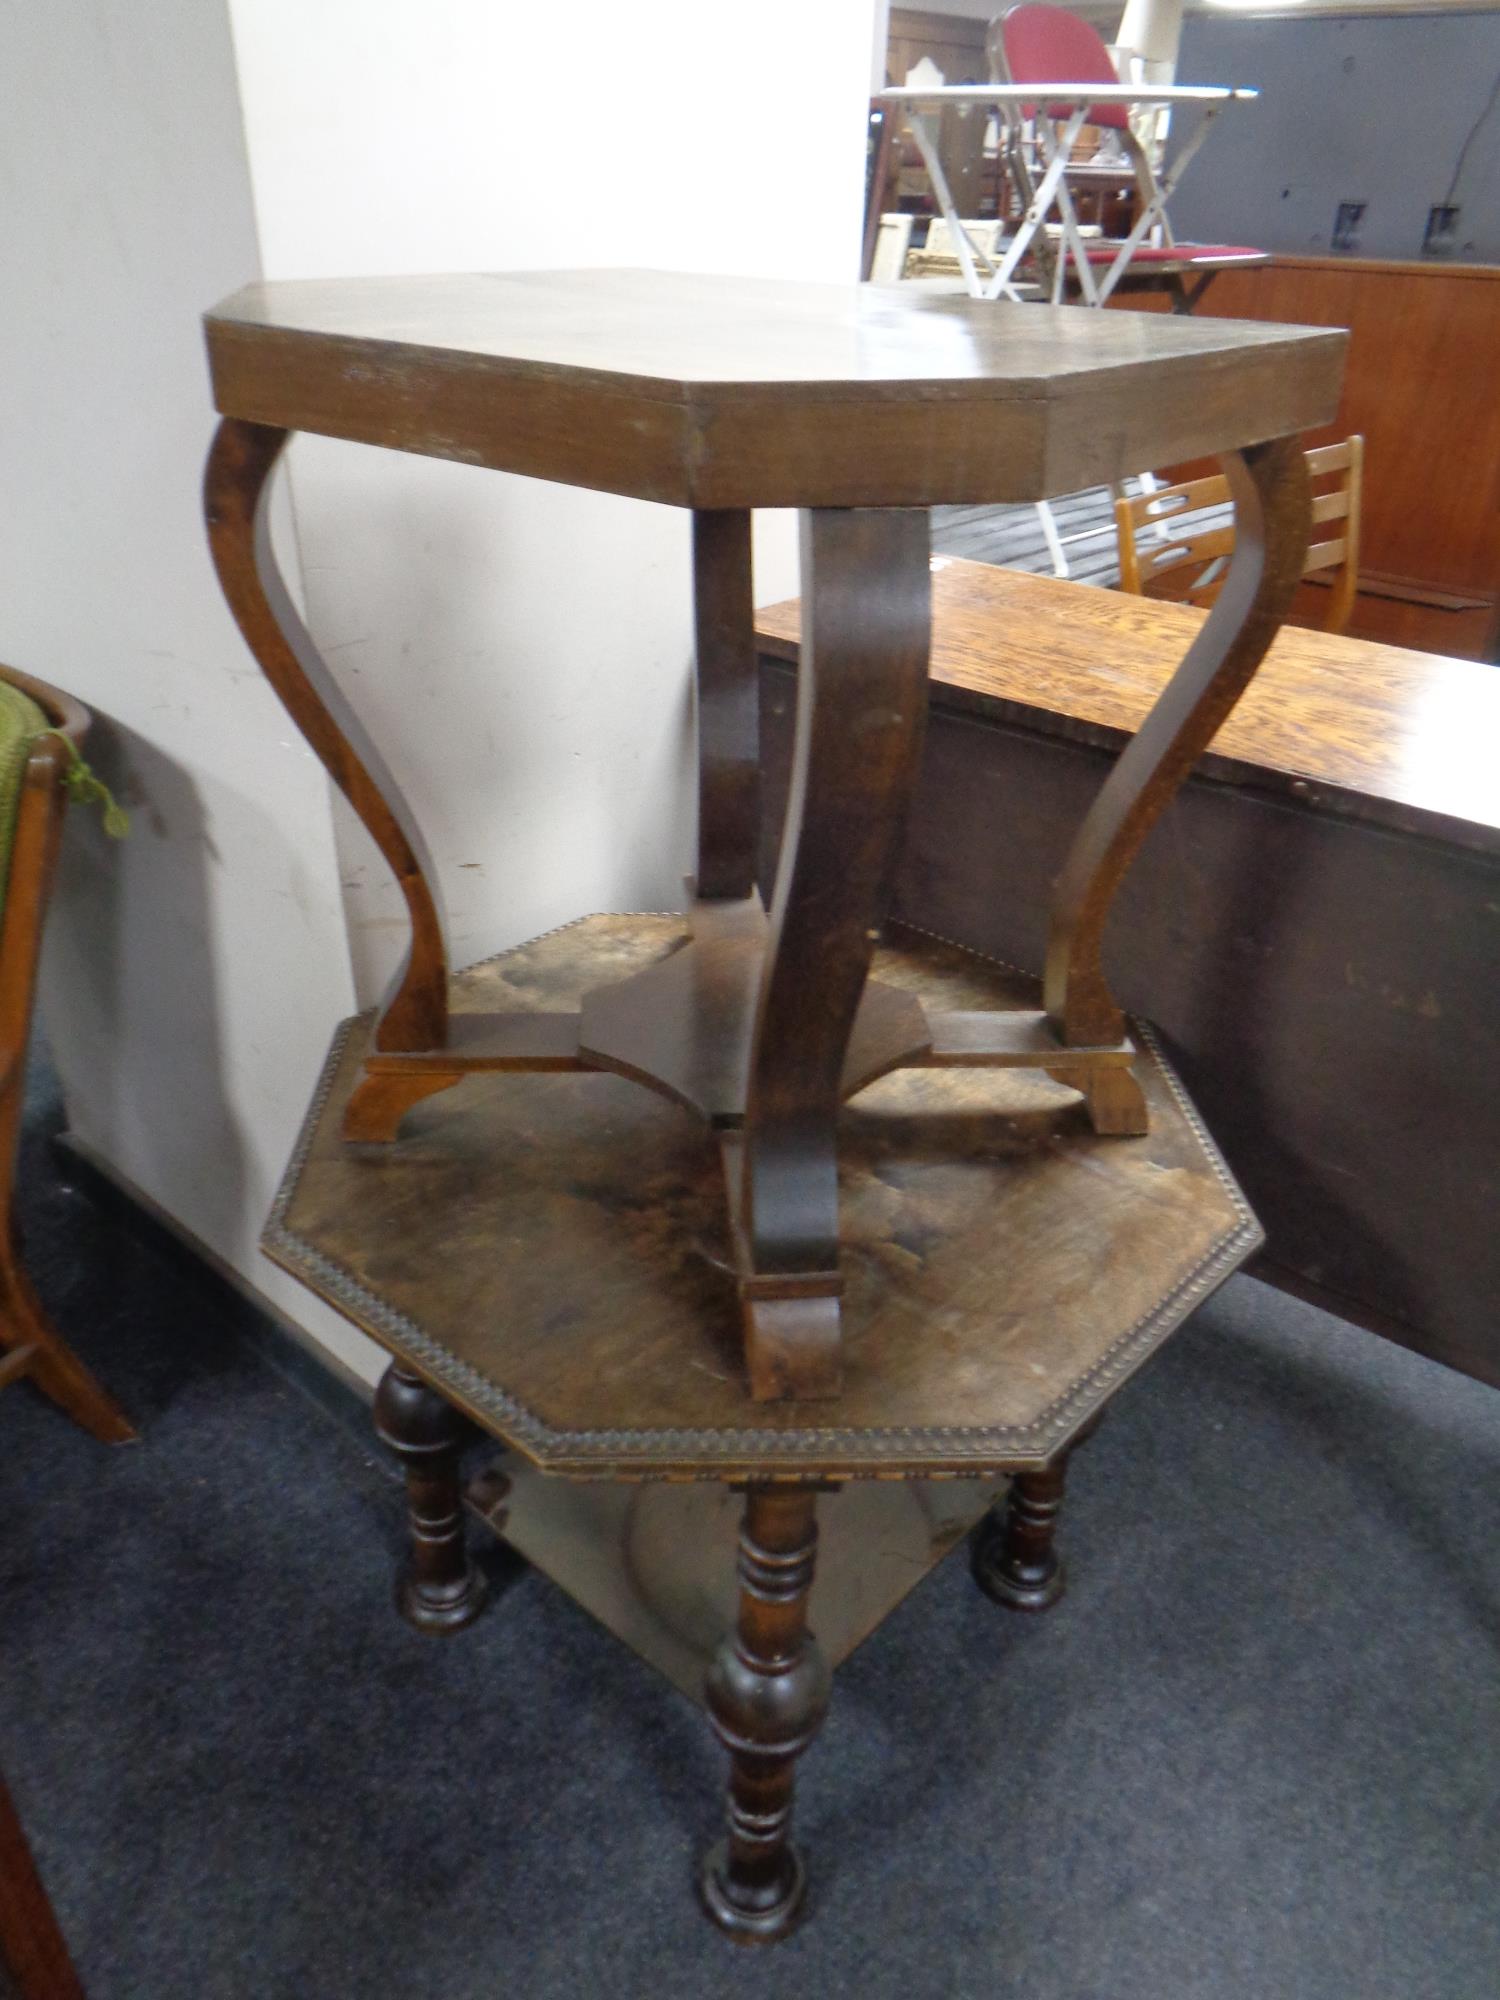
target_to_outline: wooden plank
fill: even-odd
[[[1263,786],[1389,827],[1488,853],[1500,852],[1500,773],[1490,749],[1500,738],[1500,675],[1478,664],[1312,631],[1284,627],[1240,704],[1215,738],[1202,769],[1230,783]],[[1141,723],[1206,614],[1201,611],[953,559],[935,562],[932,676],[946,707],[1116,749]],[[799,626],[796,601],[759,611],[756,626],[765,654],[795,659]]]

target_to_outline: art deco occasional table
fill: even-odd
[[[978,303],[953,295],[613,272],[271,284],[247,288],[207,318],[220,429],[206,474],[209,534],[227,597],[260,664],[376,841],[405,892],[412,949],[383,1006],[342,1026],[265,1238],[267,1250],[391,1350],[376,1422],[407,1465],[413,1542],[398,1601],[423,1630],[454,1630],[475,1615],[483,1587],[465,1552],[458,1456],[468,1417],[511,1451],[480,1497],[493,1522],[682,1682],[718,1603],[693,1544],[720,1532],[726,1486],[744,1489],[737,1616],[707,1675],[706,1701],[731,1761],[729,1830],[701,1877],[709,1914],[741,1940],[782,1936],[802,1904],[803,1869],[789,1838],[793,1767],[824,1711],[828,1669],[808,1630],[818,1495],[872,1481],[838,1506],[907,1536],[897,1574],[854,1551],[814,1604],[836,1660],[982,1515],[975,1574],[1002,1601],[1037,1607],[1058,1592],[1052,1537],[1066,1453],[1124,1379],[1259,1240],[1256,1227],[1147,1031],[1123,1020],[1102,968],[1103,924],[1127,862],[1264,653],[1299,575],[1309,511],[1298,433],[1334,412],[1343,336],[1321,331]],[[686,915],[594,915],[450,978],[433,874],[414,822],[286,599],[264,533],[265,487],[288,433],[299,429],[662,501],[693,510],[700,760],[698,852]],[[1240,513],[1235,565],[1213,617],[1086,818],[1056,889],[1044,987],[914,931],[880,932],[923,736],[929,635],[928,506],[938,502],[1028,501],[1208,452],[1224,459]],[[759,794],[749,510],[802,508],[805,627],[792,793],[769,910],[756,892]]]

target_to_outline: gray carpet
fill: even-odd
[[[44,1138],[57,1113],[43,1101],[27,1134],[25,1212],[37,1280],[66,1329],[144,1425],[141,1447],[98,1448],[23,1388],[0,1401],[0,1756],[93,2000],[469,2000],[469,1996],[979,1996],[990,2000],[1495,2000],[1500,1983],[1500,1397],[1246,1281],[1234,1281],[1128,1390],[1077,1466],[1067,1534],[1073,1585],[1054,1613],[1031,1621],[994,1609],[950,1560],[839,1673],[829,1725],[804,1763],[799,1821],[812,1868],[811,1920],[787,1945],[745,1954],[708,1931],[689,1892],[693,1858],[716,1825],[721,1762],[698,1715],[536,1574],[500,1566],[498,1600],[477,1628],[443,1643],[402,1627],[388,1605],[398,1494],[373,1457],[222,1329],[222,1301],[58,1185]]]

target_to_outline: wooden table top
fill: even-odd
[[[1500,740],[1500,671],[1491,666],[1285,626],[1202,764],[1211,776],[1289,793],[1306,803],[1484,852],[1500,854],[1500,778],[1494,751]],[[943,705],[1116,748],[1139,726],[1207,614],[1200,610],[952,558],[934,558],[932,678],[941,686]],[[794,600],[756,613],[761,651],[795,660],[800,630],[800,605]]]
[[[248,286],[205,317],[217,408],[227,415],[696,507],[910,505],[1035,499],[1177,460],[1302,430],[1334,415],[1345,341],[1335,330],[972,301],[958,288],[812,284],[636,271],[575,271],[283,282]]]
[[[852,1098],[839,1120],[844,1342],[844,1391],[833,1401],[754,1403],[748,1395],[718,1143],[696,1116],[614,1073],[479,1075],[412,1110],[394,1146],[346,1145],[339,1124],[370,1026],[366,1015],[342,1030],[263,1240],[272,1258],[432,1379],[488,1428],[552,1471],[615,1477],[940,1475],[1044,1462],[1259,1242],[1259,1230],[1149,1039],[1135,1066],[1152,1113],[1147,1137],[1098,1137],[1076,1096],[1038,1072],[930,1069],[888,1076]],[[687,933],[681,916],[592,916],[455,976],[457,1010],[576,1008],[581,994],[664,958]],[[876,953],[874,973],[947,1009],[1037,1005],[1034,983],[938,940],[902,931]]]

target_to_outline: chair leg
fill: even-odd
[[[83,1991],[6,1786],[0,1778],[0,1990],[17,1993],[18,2000],[84,2000]]]
[[[769,1943],[787,1935],[798,1918],[806,1888],[802,1860],[789,1838],[796,1761],[814,1737],[826,1710],[831,1676],[806,1622],[816,1549],[816,1488],[752,1484],[748,1491],[739,1547],[740,1598],[737,1630],[723,1642],[709,1670],[705,1689],[714,1729],[730,1757],[727,1836],[704,1857],[699,1889],[710,1920],[738,1943]]]
[[[13,1357],[11,1374],[27,1376],[54,1403],[95,1438],[104,1443],[134,1443],[138,1434],[124,1413],[62,1339],[47,1318],[17,1258],[13,1244],[0,1242],[0,1349]]]
[[[466,1427],[463,1417],[415,1373],[393,1361],[381,1380],[375,1400],[376,1433],[398,1456],[405,1470],[411,1547],[397,1577],[396,1602],[401,1615],[419,1631],[445,1635],[468,1626],[482,1609],[487,1593],[486,1579],[467,1553],[459,1460]]]
[[[976,1583],[992,1599],[1009,1609],[1034,1612],[1049,1609],[1065,1593],[1066,1573],[1055,1546],[1057,1527],[1065,1492],[1067,1474],[1073,1453],[1095,1433],[1104,1416],[1100,1411],[1078,1435],[1070,1447],[1042,1468],[1016,1473],[1004,1500],[985,1517],[972,1541],[971,1568]]]

